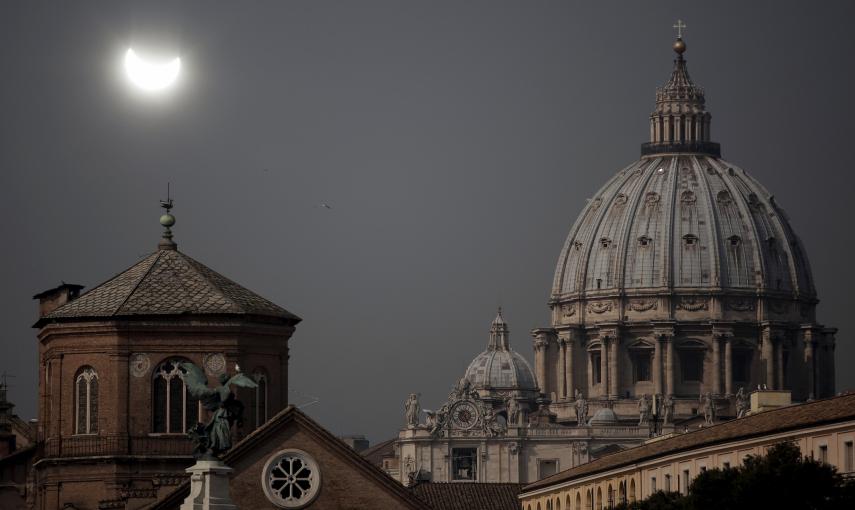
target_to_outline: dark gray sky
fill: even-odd
[[[807,247],[821,300],[819,321],[838,327],[838,389],[855,387],[851,315],[855,234],[852,224],[853,67],[855,2],[459,2],[2,2],[0,15],[0,236],[4,241],[0,303],[0,369],[15,373],[11,394],[24,418],[36,415],[37,354],[33,294],[64,281],[94,286],[154,250],[160,234],[158,201],[172,181],[179,249],[305,318],[292,340],[291,387],[321,400],[306,410],[335,433],[365,433],[374,441],[391,436],[402,422],[402,402],[410,391],[421,391],[423,407],[435,407],[483,346],[497,305],[503,304],[511,329],[511,344],[531,359],[530,328],[549,325],[547,302],[557,253],[585,200],[620,168],[638,158],[657,86],[666,81],[672,66],[672,25],[679,16],[687,23],[688,62],[693,79],[706,88],[715,141],[721,142],[724,157],[748,170],[773,192]],[[185,70],[180,87],[162,101],[145,100],[129,90],[120,73],[121,54],[129,46],[180,51]]]

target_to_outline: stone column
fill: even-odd
[[[732,338],[729,336],[724,336],[723,340],[725,343],[725,395],[733,395],[733,375],[732,377],[733,367]]]
[[[601,373],[600,394],[603,398],[608,396],[609,379],[608,360],[608,347],[607,340],[601,336],[601,344],[600,367]]]
[[[775,352],[775,364],[776,384],[775,389],[780,390],[784,389],[785,382],[783,361],[784,337],[780,335],[777,338],[773,347]]]
[[[713,335],[712,337],[713,355],[712,394],[717,395],[721,393],[721,364],[720,341],[717,336]]]
[[[565,366],[565,393],[568,399],[573,399],[575,394],[574,379],[574,349],[575,347],[573,339],[569,338],[565,340],[566,349]]]
[[[563,375],[558,378],[558,387],[559,396],[562,400],[567,398],[567,385],[566,383],[568,375],[566,358],[567,360],[567,344],[564,338],[559,339],[560,353],[560,366],[559,373]]]
[[[761,359],[764,372],[764,382],[769,389],[774,389],[774,368],[773,351],[771,331],[766,327],[764,327],[761,336]]]
[[[673,336],[669,335],[663,335],[663,340],[665,343],[666,352],[665,353],[665,392],[669,395],[674,395],[675,391],[674,356],[674,347]]]
[[[815,344],[813,333],[810,329],[803,329],[804,345],[804,361],[807,372],[807,380],[808,384],[807,391],[808,399],[811,400],[815,398]]]
[[[609,338],[609,399],[618,399],[620,395],[620,374],[619,351],[619,337],[615,334]]]
[[[617,399],[620,395],[620,340],[617,329],[600,330],[600,338],[604,345],[608,345],[608,383],[603,388],[608,392],[609,399]]]
[[[539,388],[541,393],[547,394],[546,379],[546,350],[548,342],[544,336],[538,336],[534,342],[535,356],[535,374]]]
[[[654,392],[657,394],[663,394],[662,375],[662,362],[661,341],[658,336],[654,338],[654,351],[652,367],[652,375],[654,387]]]

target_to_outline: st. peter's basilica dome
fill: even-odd
[[[834,330],[816,323],[815,310],[818,300],[805,249],[773,195],[745,170],[721,158],[721,146],[711,140],[711,114],[706,110],[705,91],[691,80],[684,57],[686,45],[679,37],[673,48],[676,54],[670,79],[656,91],[656,106],[650,116],[649,141],[641,145],[641,158],[619,171],[584,205],[563,246],[556,267],[549,304],[552,311],[551,327],[533,330],[537,385],[552,401],[561,421],[575,419],[574,402],[580,397],[594,400],[593,411],[608,404],[622,420],[637,414],[636,399],[645,394],[669,395],[674,398],[676,415],[691,416],[701,394],[711,394],[719,406],[727,407],[739,387],[790,390],[795,401],[834,395]]]

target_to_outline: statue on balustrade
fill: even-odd
[[[747,413],[750,408],[749,397],[745,392],[743,387],[740,387],[735,397],[736,403],[736,415],[737,419],[745,417]]]
[[[581,392],[577,389],[575,392],[576,401],[575,403],[577,418],[577,426],[584,426],[587,421],[588,408],[588,404],[586,400],[583,396]]]
[[[662,404],[663,414],[663,424],[667,425],[673,423],[674,411],[674,401],[672,395],[668,394],[664,396]]]
[[[639,400],[638,404],[639,414],[639,421],[638,425],[642,426],[648,423],[650,419],[651,415],[651,403],[649,398],[647,394],[643,394]]]

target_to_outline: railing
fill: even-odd
[[[721,153],[720,148],[720,144],[712,142],[675,142],[671,143],[667,142],[648,142],[641,145],[641,156],[665,153],[696,153],[707,154],[716,157],[720,157]]]
[[[520,429],[520,436],[535,437],[577,437],[581,438],[590,437],[615,437],[638,438],[647,438],[650,432],[644,427],[635,427],[615,426],[593,427],[588,426],[578,427],[571,427],[541,428],[524,428]]]
[[[188,438],[182,435],[144,436],[89,435],[77,435],[58,438],[48,438],[43,445],[43,456],[47,458],[64,457],[108,456],[125,455],[167,455],[171,456],[190,455],[192,451],[192,446]]]

